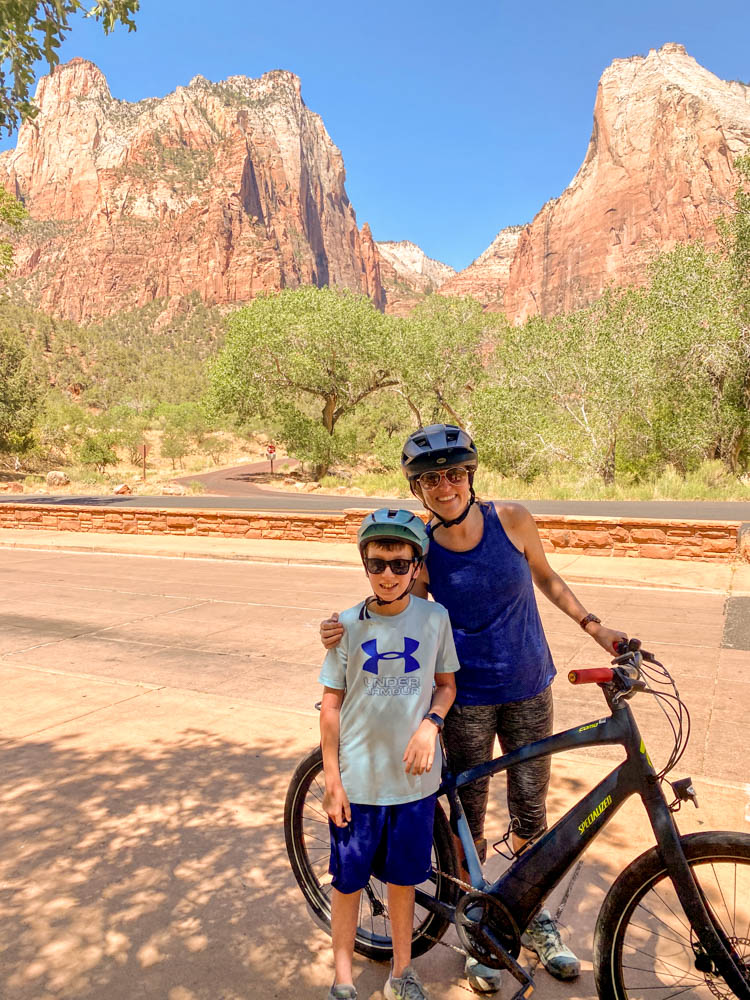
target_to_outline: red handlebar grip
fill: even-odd
[[[614,676],[614,671],[610,668],[601,667],[576,670],[571,670],[567,676],[571,684],[596,683],[608,683],[612,681]]]

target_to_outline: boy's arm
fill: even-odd
[[[344,689],[336,689],[325,686],[321,703],[320,726],[325,788],[323,800],[323,809],[337,827],[345,827],[351,819],[351,813],[349,801],[341,781],[339,759],[340,712],[345,693]]]
[[[431,770],[434,760],[438,730],[436,724],[428,719],[423,719],[407,745],[403,758],[406,772],[418,775]],[[435,687],[430,708],[430,712],[438,715],[444,719],[456,696],[455,673],[435,673]]]

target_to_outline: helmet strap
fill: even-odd
[[[473,472],[470,476],[470,498],[466,507],[460,515],[453,519],[449,520],[443,519],[440,514],[433,510],[427,503],[423,495],[420,497],[426,509],[431,512],[439,522],[439,526],[447,528],[457,525],[463,522],[468,515],[471,508],[476,503],[476,498],[473,483]],[[411,492],[415,493],[413,487]]]

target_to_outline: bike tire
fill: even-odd
[[[293,873],[306,901],[313,913],[330,933],[330,898],[332,888],[328,871],[330,848],[328,819],[322,808],[323,789],[321,749],[317,748],[298,765],[291,780],[285,801],[284,822],[286,846]],[[375,911],[386,902],[386,886],[372,877],[367,890],[363,890],[360,903],[359,920],[355,938],[355,951],[369,958],[386,962],[393,956],[388,917]],[[455,905],[460,888],[443,875],[457,877],[458,865],[452,832],[444,811],[439,802],[436,807],[433,841],[433,876],[418,888],[449,905]],[[412,955],[416,957],[426,952],[441,938],[452,921],[417,905],[412,943]]]
[[[658,849],[654,847],[632,862],[622,873],[610,889],[598,917],[594,941],[594,976],[600,1000],[664,1000],[678,996],[683,1000],[709,1000],[736,996],[717,973],[697,969],[692,943],[696,938],[680,905],[669,875]],[[705,832],[681,837],[682,846],[693,873],[705,896],[711,915],[734,945],[750,993],[750,835],[736,832]]]

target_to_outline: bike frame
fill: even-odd
[[[608,685],[603,688],[611,715],[545,738],[457,774],[445,773],[439,792],[450,801],[452,825],[461,840],[472,887],[499,898],[517,922],[519,931],[523,931],[540,905],[629,796],[639,794],[649,818],[660,854],[681,904],[706,954],[712,958],[727,983],[739,997],[750,998],[750,991],[732,961],[727,941],[717,932],[683,852],[680,836],[629,705]],[[456,790],[480,778],[497,774],[516,764],[578,748],[621,744],[626,752],[626,758],[552,826],[526,848],[493,884],[487,882]],[[417,904],[453,919],[455,909],[417,890]]]

